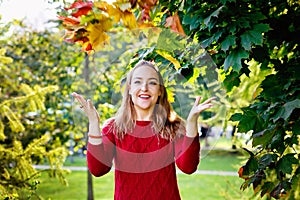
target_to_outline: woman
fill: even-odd
[[[90,100],[85,101],[84,97],[74,92],[73,96],[78,100],[89,120],[89,126],[87,160],[89,170],[95,176],[102,176],[111,170],[113,160],[114,161],[115,175],[115,190],[114,199],[135,200],[173,199],[175,200],[180,199],[176,176],[176,164],[179,169],[185,173],[190,174],[196,171],[199,163],[199,157],[200,147],[197,123],[198,116],[204,110],[212,107],[211,101],[215,98],[211,98],[200,104],[200,97],[196,98],[194,105],[191,110],[185,124],[173,111],[167,98],[167,94],[162,77],[151,62],[139,61],[129,73],[128,72],[122,103],[114,118],[108,120],[103,126],[101,131],[99,125],[99,115]]]

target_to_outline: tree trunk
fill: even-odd
[[[87,199],[90,200],[94,200],[93,187],[93,178],[89,170],[87,170],[87,187],[88,185],[87,190],[88,190],[87,193],[88,194]],[[84,79],[87,84],[90,82],[89,77],[90,70],[89,69],[89,57],[87,53],[85,53],[85,61],[83,73]],[[86,136],[86,145],[88,141],[87,137]],[[87,124],[87,129],[89,126],[89,124]],[[86,95],[88,95],[87,93]]]

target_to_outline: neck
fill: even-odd
[[[153,110],[149,111],[150,110],[145,111],[147,110],[136,110],[136,120],[143,121],[150,121],[152,120],[152,116]]]

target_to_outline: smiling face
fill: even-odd
[[[146,65],[143,65],[143,66],[136,68],[133,73],[131,79],[129,93],[131,96],[132,101],[134,105],[137,115],[143,118],[142,116],[147,116],[151,115],[156,104],[159,96],[161,95],[159,77],[157,72],[152,68]]]

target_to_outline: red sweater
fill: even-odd
[[[196,171],[199,163],[199,157],[200,145],[198,137],[192,138],[184,136],[179,137],[171,141],[162,138],[153,132],[149,121],[138,121],[133,133],[126,134],[122,140],[117,138],[110,128],[112,121],[102,128],[103,140],[102,144],[98,145],[93,145],[88,142],[87,161],[88,167],[91,173],[95,176],[101,176],[109,172],[112,166],[112,161],[114,161],[115,175],[115,190],[114,199],[119,200],[165,200],[167,199],[176,200],[180,199],[176,176],[176,171],[175,162],[179,169],[185,173],[190,174]]]

